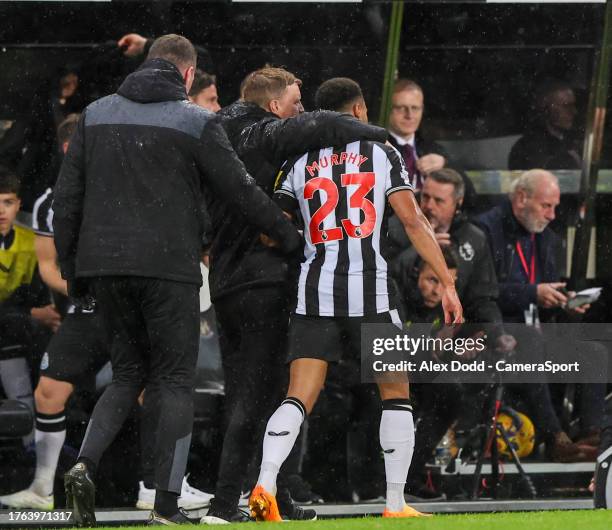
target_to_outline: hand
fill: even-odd
[[[123,48],[123,52],[125,56],[130,57],[135,57],[143,54],[146,42],[146,38],[138,34],[134,33],[130,33],[123,36],[117,43],[119,48]]]
[[[423,174],[432,173],[430,172],[441,170],[445,165],[446,161],[444,157],[440,155],[431,153],[431,154],[425,155],[419,158],[416,163],[417,169]]]
[[[89,289],[89,283],[87,279],[83,278],[75,278],[77,279],[68,280],[67,285],[68,295],[76,306],[87,311],[93,311],[96,304],[95,298]]]
[[[567,308],[568,313],[574,314],[578,314],[580,315],[586,313],[590,308],[590,304],[583,304],[583,305],[572,308]],[[571,290],[568,294],[568,299],[570,300],[576,297],[576,292]]]
[[[539,306],[546,308],[560,307],[566,304],[568,299],[565,295],[558,290],[560,287],[565,287],[565,283],[558,282],[556,283],[542,283],[537,285],[537,302]]]
[[[445,324],[459,324],[463,323],[463,310],[454,286],[454,284],[445,288],[442,299],[442,305],[444,313]]]
[[[480,354],[482,350],[480,349],[475,344],[468,348],[467,346],[463,349],[465,350],[461,357],[466,360],[472,360],[476,358]],[[485,332],[481,330],[476,333],[473,336],[469,337],[475,340],[481,339],[485,336]]]
[[[53,303],[45,306],[31,309],[31,316],[36,320],[42,324],[49,328],[54,332],[56,332],[60,325],[61,321],[61,317]]]
[[[496,341],[495,347],[495,351],[502,353],[509,353],[515,350],[517,343],[516,339],[511,335],[505,334],[499,336]]]
[[[278,248],[278,245],[279,246],[277,241],[264,234],[260,234],[260,242],[265,246],[269,248]]]
[[[437,233],[437,231],[434,235],[440,247],[444,247],[452,245],[451,244],[451,237],[449,233],[445,233],[443,232]]]

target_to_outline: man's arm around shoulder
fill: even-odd
[[[366,140],[386,142],[388,134],[386,130],[376,126],[363,123],[349,115],[330,111],[317,111],[304,113],[292,118],[282,119],[266,118],[246,128],[242,133],[238,150],[241,154],[254,149],[259,152],[275,165],[280,165],[285,159],[319,148],[344,145],[353,141]]]
[[[233,149],[224,130],[217,120],[211,120],[206,126],[202,134],[199,164],[209,186],[221,199],[237,208],[249,221],[278,242],[281,249],[287,253],[291,253],[301,246],[301,239],[296,229],[283,213],[263,191],[258,187]]]

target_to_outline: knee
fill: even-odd
[[[73,390],[72,384],[62,381],[58,381],[44,376],[41,377],[34,393],[35,401],[37,410],[48,413],[49,406],[61,410],[70,396]]]

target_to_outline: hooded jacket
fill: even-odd
[[[200,261],[205,218],[204,197],[218,196],[260,230],[278,241],[284,251],[293,251],[301,245],[299,234],[278,208],[257,186],[232,148],[223,129],[214,114],[189,102],[181,74],[173,64],[161,58],[144,62],[138,70],[127,77],[116,93],[93,102],[82,115],[63,163],[55,190],[54,211],[54,229],[60,267],[64,278],[122,275],[150,277],[201,284]]]
[[[384,129],[363,123],[348,115],[327,111],[308,112],[292,118],[282,120],[253,103],[238,101],[219,111],[223,126],[234,148],[261,189],[268,195],[272,195],[279,168],[285,160],[311,150],[329,146],[346,144],[351,141],[364,140],[386,141],[387,133]],[[225,205],[216,200],[211,209],[214,238],[211,249],[211,269],[209,280],[213,302],[223,296],[249,288],[273,285],[288,287],[292,284],[292,267],[289,259],[277,250],[262,246],[259,237],[260,231],[246,220],[240,213],[229,211]]]

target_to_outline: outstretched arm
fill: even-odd
[[[445,261],[430,224],[420,209],[412,191],[406,190],[401,190],[393,193],[389,196],[389,202],[404,227],[407,234],[418,254],[429,264],[440,279],[444,287],[444,293],[442,301],[446,323],[461,323],[463,319],[463,310],[455,289],[454,281],[446,265]]]

